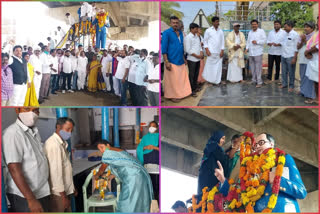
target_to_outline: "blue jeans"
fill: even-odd
[[[281,57],[282,75],[282,85],[283,87],[287,87],[288,85],[288,75],[289,77],[289,86],[290,88],[294,88],[295,74],[296,64],[291,64],[293,57],[287,58]]]
[[[77,85],[78,71],[74,71],[73,77],[72,88],[73,90],[77,90]]]
[[[58,91],[58,76],[57,74],[55,75],[51,75],[50,86],[52,95],[53,94],[54,94],[57,89]]]
[[[121,80],[120,83],[121,98],[121,105],[127,105],[127,93],[128,85],[128,81],[126,80],[123,84]]]

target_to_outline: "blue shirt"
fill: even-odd
[[[162,54],[167,54],[168,60],[171,63],[176,65],[180,65],[184,64],[184,53],[183,38],[183,34],[181,30],[179,30],[180,41],[177,35],[174,31],[173,28],[169,28],[163,32],[162,37],[161,48],[162,46]]]
[[[147,58],[143,59],[138,59],[137,64],[137,66],[135,76],[135,81],[136,85],[143,86],[147,86],[147,82],[144,82],[144,78],[146,77],[147,73],[150,68]]]

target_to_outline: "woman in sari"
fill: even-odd
[[[33,81],[34,77],[34,67],[29,62],[30,56],[28,52],[24,52],[23,55],[23,57],[26,61],[27,62],[28,78],[29,79],[27,93],[25,99],[24,106],[28,106],[37,107],[39,106],[38,98],[37,100],[36,93],[34,83]]]
[[[98,74],[101,73],[101,67],[102,67],[100,63],[97,59],[97,55],[94,55],[92,59],[92,61],[89,66],[88,83],[88,91],[92,92],[96,92],[98,87]]]
[[[107,168],[110,169],[112,174],[118,178],[121,182],[121,190],[120,194],[116,212],[125,213],[145,213],[150,212],[150,205],[153,198],[153,192],[151,180],[149,175],[145,168],[141,164],[138,160],[122,149],[111,147],[109,142],[105,140],[98,141],[98,148],[102,154],[102,164],[94,178],[97,179],[105,172]]]

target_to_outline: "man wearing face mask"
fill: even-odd
[[[10,173],[5,174],[7,189],[6,187],[7,196],[10,202],[12,212],[48,212],[50,189],[48,181],[49,175],[49,171],[48,162],[43,150],[40,136],[37,128],[35,125],[39,115],[39,108],[16,108],[16,112],[18,116],[16,121],[4,131],[2,142],[3,163]]]
[[[152,181],[155,198],[157,201],[159,198],[159,146],[159,142],[158,123],[154,121],[153,121],[149,123],[149,133],[144,136],[143,137],[140,142],[137,148],[137,157],[138,159],[144,166],[147,170],[150,176]]]
[[[140,58],[138,61],[135,77],[136,89],[136,95],[137,101],[136,105],[139,106],[148,106],[147,86],[148,85],[147,82],[144,82],[144,79],[147,74],[148,70],[152,69],[152,66],[150,62],[147,58],[148,54],[148,52],[146,49],[142,49],[140,53]]]
[[[70,138],[73,130],[74,124],[72,119],[65,117],[57,119],[56,126],[56,130],[50,138],[45,142],[45,146],[44,150],[48,160],[49,166],[49,181],[51,193],[50,200],[50,212],[71,212],[70,200],[72,195],[75,191],[74,184],[73,185],[72,166],[70,160],[70,154],[67,149],[69,144],[67,142]]]

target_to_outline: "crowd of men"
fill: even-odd
[[[26,106],[34,106],[36,101],[40,104],[44,102],[52,96],[86,90],[90,92],[95,92],[99,90],[109,93],[113,93],[121,98],[121,105],[128,105],[127,92],[129,90],[132,105],[139,106],[149,106],[147,105],[157,106],[159,101],[159,58],[158,53],[149,52],[145,49],[139,50],[125,44],[121,50],[117,47],[110,49],[111,43],[107,49],[101,50],[96,47],[94,51],[90,45],[86,52],[81,44],[76,49],[71,49],[69,45],[62,49],[55,49],[50,46],[50,37],[47,45],[40,43],[35,48],[17,45],[13,46],[12,56],[7,53],[2,52],[2,106],[24,106],[27,101],[36,97],[36,100]],[[33,87],[35,88],[29,93],[26,92]],[[35,96],[31,95],[34,90]]]
[[[233,23],[233,30],[225,37],[223,31],[219,26],[219,17],[212,17],[212,26],[206,30],[203,38],[200,26],[194,22],[189,25],[189,35],[184,35],[183,28],[183,22],[173,15],[170,19],[171,28],[162,32],[161,42],[163,58],[164,78],[164,97],[174,102],[179,102],[184,98],[191,96],[196,97],[204,82],[208,82],[214,85],[225,84],[222,78],[222,74],[223,70],[227,72],[226,79],[232,83],[243,82],[243,72],[246,68],[252,75],[251,83],[260,89],[265,84],[271,83],[274,63],[275,65],[275,81],[279,83],[279,88],[283,89],[287,88],[289,92],[294,92],[295,87],[295,76],[296,64],[298,63],[300,67],[300,90],[295,91],[306,98],[305,102],[309,104],[318,103],[318,24],[316,25],[311,21],[306,22],[304,25],[305,34],[299,35],[294,29],[294,21],[287,21],[283,24],[284,30],[281,29],[282,25],[280,20],[274,21],[274,28],[267,36],[264,30],[259,28],[259,23],[256,19],[251,21],[251,30],[246,38],[243,32],[240,31],[240,23]],[[266,82],[262,81],[263,55],[265,45],[268,45],[268,73]],[[280,80],[280,63],[281,65],[281,83]],[[227,54],[224,53],[226,48]]]

